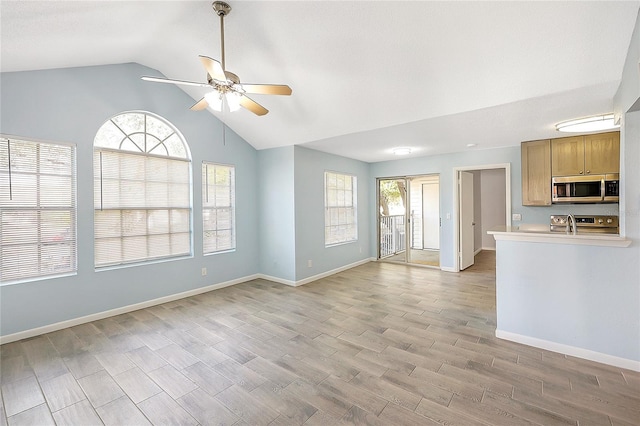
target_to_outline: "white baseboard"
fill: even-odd
[[[375,260],[375,258],[368,258],[328,271],[315,275],[306,278],[295,282],[294,286],[300,286],[320,279],[341,272],[370,262]]]
[[[0,344],[10,343],[16,341],[60,330],[66,328],[130,312],[165,303],[189,297],[241,283],[255,279],[260,278],[259,274],[252,275],[187,291],[126,306],[96,313],[85,316],[59,322],[7,335],[0,336]]]
[[[439,268],[443,271],[448,272],[461,272],[455,268],[451,267],[446,267],[442,266]]]
[[[277,277],[264,274],[257,274],[256,278],[261,279],[263,279],[285,285],[294,287],[297,286],[296,281],[293,281],[282,278]]]
[[[0,344],[10,343],[86,323],[134,311],[204,293],[238,284],[256,279],[264,279],[275,282],[294,287],[306,284],[319,279],[369,262],[376,259],[367,258],[363,260],[297,281],[293,281],[267,275],[263,274],[256,274],[183,292],[109,310],[55,323],[7,335],[0,336]]]
[[[480,253],[483,249],[482,247],[474,251],[474,256]]]
[[[496,248],[494,247],[482,247],[481,251],[496,251]]]
[[[537,338],[500,330],[496,330],[495,335],[499,338],[515,342],[572,356],[622,368],[628,369],[633,371],[640,372],[640,361],[632,360],[590,350],[554,342]]]
[[[264,274],[258,274],[259,278],[265,279],[286,285],[294,287],[301,286],[320,279],[361,265],[375,260],[375,258],[367,258],[341,267],[308,277],[301,280],[293,281],[271,276]]]

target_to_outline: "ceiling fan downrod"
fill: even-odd
[[[212,3],[213,9],[220,18],[221,46],[221,61],[222,69],[226,71],[225,60],[224,34],[224,17],[229,14],[231,10],[231,6],[227,3],[222,1],[216,1]]]

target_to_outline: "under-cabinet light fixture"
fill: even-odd
[[[604,114],[566,121],[556,124],[556,130],[563,132],[586,132],[615,129],[621,126],[614,123],[614,116],[613,112],[608,114]]]

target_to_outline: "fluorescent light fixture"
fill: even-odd
[[[468,143],[466,146],[470,148],[473,147],[475,147],[479,144],[475,143]]]
[[[586,132],[615,129],[621,126],[614,124],[614,117],[613,112],[609,114],[604,114],[566,121],[556,124],[556,130],[563,132]]]
[[[411,148],[405,147],[398,147],[400,148],[395,148],[392,150],[395,155],[407,155],[411,153]]]

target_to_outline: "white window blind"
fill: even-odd
[[[96,136],[94,154],[94,231],[95,265],[101,267],[142,262],[191,254],[191,199],[190,160],[187,156],[187,147],[178,132],[166,121],[148,113],[137,112],[120,114],[103,125]]]
[[[332,172],[325,172],[325,245],[328,246],[357,240],[357,186],[356,177],[351,175]]]
[[[203,196],[203,249],[205,254],[232,250],[236,248],[235,227],[235,167],[207,162],[203,162],[202,168]]]
[[[20,140],[1,137],[0,142],[0,283],[72,273],[77,272],[76,235],[76,147],[71,145]]]

